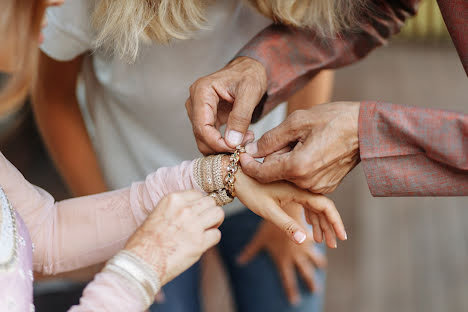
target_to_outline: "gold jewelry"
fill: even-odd
[[[241,153],[245,153],[245,148],[239,145],[238,145],[235,152],[230,156],[230,162],[227,168],[228,173],[227,174],[224,180],[224,184],[225,188],[230,196],[235,198],[235,188],[234,184],[236,180],[235,175],[238,170],[238,164],[240,159],[240,155]]]
[[[222,174],[221,170],[222,168],[222,161],[224,154],[219,154],[214,157],[212,169],[214,189],[212,190],[219,190],[224,188],[224,186]]]
[[[197,183],[204,191],[208,193],[216,191],[220,189],[224,188],[224,184],[221,170],[222,168],[222,159],[225,154],[220,154],[216,155],[213,155],[202,158],[196,159],[194,163],[193,171],[195,179]]]
[[[213,198],[218,206],[223,206],[233,201],[233,198],[228,195],[226,189],[223,188],[223,189],[218,190],[209,194],[209,196]]]

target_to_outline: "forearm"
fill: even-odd
[[[371,193],[375,196],[459,196],[468,195],[468,132],[468,115],[466,114],[426,108],[410,107],[374,102],[363,102],[360,107],[359,124],[359,137],[360,155]]]
[[[20,214],[28,227],[35,249],[33,262],[35,270],[47,274],[54,274],[72,270],[101,262],[107,260],[123,247],[126,241],[162,198],[172,192],[196,188],[199,189],[193,177],[191,161],[187,161],[177,166],[169,168],[162,168],[147,177],[145,181],[134,183],[131,187],[121,190],[57,202],[49,193],[29,183],[13,165],[0,153],[0,184],[4,190],[13,206]]]
[[[104,271],[96,275],[93,281],[87,285],[80,300],[79,305],[71,307],[70,312],[93,311],[110,311],[114,312],[123,311],[121,312],[132,311],[138,312],[144,310],[145,306],[141,297],[137,290],[130,286],[126,280],[112,272],[108,272]]]
[[[287,114],[288,115],[297,110],[307,109],[315,105],[331,102],[334,78],[334,72],[331,70],[324,70],[320,72],[313,78],[300,90],[288,99]]]
[[[35,84],[33,94],[33,108],[39,129],[49,152],[66,183],[73,194],[79,196],[98,193],[108,190],[84,122],[75,93],[76,83],[76,77],[70,72],[71,77],[65,77],[64,81],[60,82],[48,79],[53,75],[49,67],[61,66],[63,70],[71,72],[75,71],[77,77],[81,63],[80,57],[73,61],[63,64],[54,61],[42,54],[39,74],[39,78]]]
[[[333,69],[345,66],[361,59],[377,47],[384,44],[399,31],[408,17],[415,14],[419,0],[403,0],[390,2],[374,1],[373,5],[378,7],[372,9],[362,17],[363,22],[359,29],[342,33],[333,38],[322,38],[312,31],[295,29],[282,25],[271,25],[265,29],[244,46],[237,56],[244,56],[253,58],[263,64],[266,70],[268,79],[267,98],[262,111],[263,115],[270,111],[274,106],[286,100],[293,94],[300,89],[313,77],[323,69]]]

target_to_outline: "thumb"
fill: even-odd
[[[226,127],[225,138],[227,144],[233,148],[242,143],[245,135],[251,122],[253,111],[261,99],[262,95],[260,89],[252,92],[251,88],[247,86],[248,87],[239,87],[233,106],[232,110],[229,115]]]
[[[261,243],[260,236],[256,235],[255,235],[253,239],[247,244],[241,252],[237,259],[238,264],[243,265],[244,265],[251,261],[258,253],[261,249],[262,245]]]
[[[246,145],[246,152],[252,156],[258,158],[267,156],[284,148],[288,146],[292,142],[297,142],[299,135],[297,131],[294,131],[294,127],[293,123],[289,121],[291,119],[287,119],[276,127],[265,133],[263,135],[258,141]]]

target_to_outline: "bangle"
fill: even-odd
[[[195,179],[200,188],[207,193],[213,192],[218,190],[224,188],[223,180],[221,171],[222,163],[222,158],[225,154],[220,154],[216,155],[213,155],[201,158],[195,160],[193,170]]]
[[[227,174],[224,180],[224,186],[228,193],[231,197],[235,197],[235,188],[234,184],[236,180],[235,175],[237,173],[238,169],[238,164],[240,159],[240,155],[241,153],[245,153],[245,148],[239,145],[236,148],[235,152],[230,156],[230,162],[227,168]]]
[[[152,304],[156,295],[160,288],[160,280],[156,273],[145,261],[129,251],[123,250],[118,253],[112,258],[107,263],[103,270],[118,274],[137,289],[141,295],[147,309]]]
[[[225,188],[218,190],[209,194],[209,196],[213,198],[218,206],[223,206],[233,201],[233,197],[229,196]]]

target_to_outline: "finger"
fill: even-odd
[[[276,225],[280,229],[294,242],[297,244],[302,244],[306,240],[307,236],[306,234],[307,232],[299,223],[290,216],[281,208],[275,203],[272,200],[271,203],[267,204],[268,208],[262,210],[256,211],[252,211],[257,214]]]
[[[261,241],[258,237],[260,236],[254,236],[254,237],[244,248],[237,259],[237,261],[240,265],[244,265],[251,261],[258,253],[260,251],[262,244],[261,245]]]
[[[232,110],[229,115],[227,123],[225,135],[227,144],[231,147],[235,147],[243,142],[244,137],[251,122],[253,111],[260,101],[263,95],[262,89],[248,81],[245,81],[236,88],[236,94]]]
[[[282,284],[284,288],[289,302],[294,305],[298,304],[300,300],[300,294],[298,289],[294,267],[292,264],[288,263],[289,264],[284,264],[280,265],[279,270],[280,277]]]
[[[155,302],[160,303],[160,304],[165,302],[165,295],[163,289],[160,289],[158,293],[156,294],[155,298]]]
[[[219,243],[219,242],[221,238],[221,233],[219,229],[209,229],[204,232],[203,247],[205,251]]]
[[[337,248],[337,242],[336,238],[335,233],[332,228],[323,214],[320,214],[319,219],[321,228],[325,236],[325,240],[328,247],[333,248]]]
[[[323,239],[322,231],[320,225],[319,218],[317,214],[308,210],[305,210],[306,214],[309,224],[311,224],[313,229],[313,233],[314,241],[318,243],[322,243]]]
[[[207,146],[209,150],[214,151],[209,154],[215,152],[220,153],[233,151],[233,149],[226,144],[224,139],[219,131],[215,126],[208,125],[204,125],[200,128],[194,131],[195,135],[197,139]]]
[[[267,132],[256,142],[247,145],[246,150],[251,156],[259,158],[260,157],[264,157],[277,151],[283,148],[288,146],[292,142],[296,142],[299,136],[298,131],[292,131],[293,124],[288,117],[285,121],[276,127]]]
[[[252,143],[255,139],[255,135],[253,131],[249,130],[247,130],[246,134],[245,134],[243,142],[240,144],[243,146],[248,145],[246,144]]]
[[[205,229],[216,228],[220,226],[224,220],[225,215],[223,210],[221,207],[215,206],[214,207],[210,207],[206,209],[199,215],[200,219],[200,223],[204,230]]]
[[[217,152],[229,151],[230,149],[226,144],[220,132],[215,126],[216,121],[217,109],[220,99],[215,90],[210,86],[205,86],[207,87],[196,88],[186,103],[187,111],[191,120],[194,134],[197,140],[203,142],[211,150]],[[208,149],[204,148],[204,152]]]
[[[282,180],[286,178],[287,173],[287,169],[289,157],[289,153],[282,154],[282,155],[271,159],[262,163],[258,162],[251,156],[243,152],[240,157],[241,166],[243,171],[248,175],[263,183],[268,183],[274,181]]]
[[[339,214],[333,201],[326,197],[322,195],[318,194],[313,194],[307,191],[296,188],[295,193],[294,200],[299,203],[303,205],[305,209],[310,209],[325,216],[326,216],[328,222],[333,228],[336,233],[341,240],[346,240],[347,236],[345,228],[342,220],[340,214]]]
[[[326,268],[327,264],[327,261],[326,256],[323,255],[317,248],[313,247],[313,248],[307,250],[306,252],[307,256],[310,260],[315,266],[316,267],[322,269]]]
[[[296,266],[299,273],[303,280],[307,286],[308,289],[312,292],[316,291],[315,278],[315,271],[313,265],[308,261],[310,260],[306,257],[298,256],[295,260]]]

